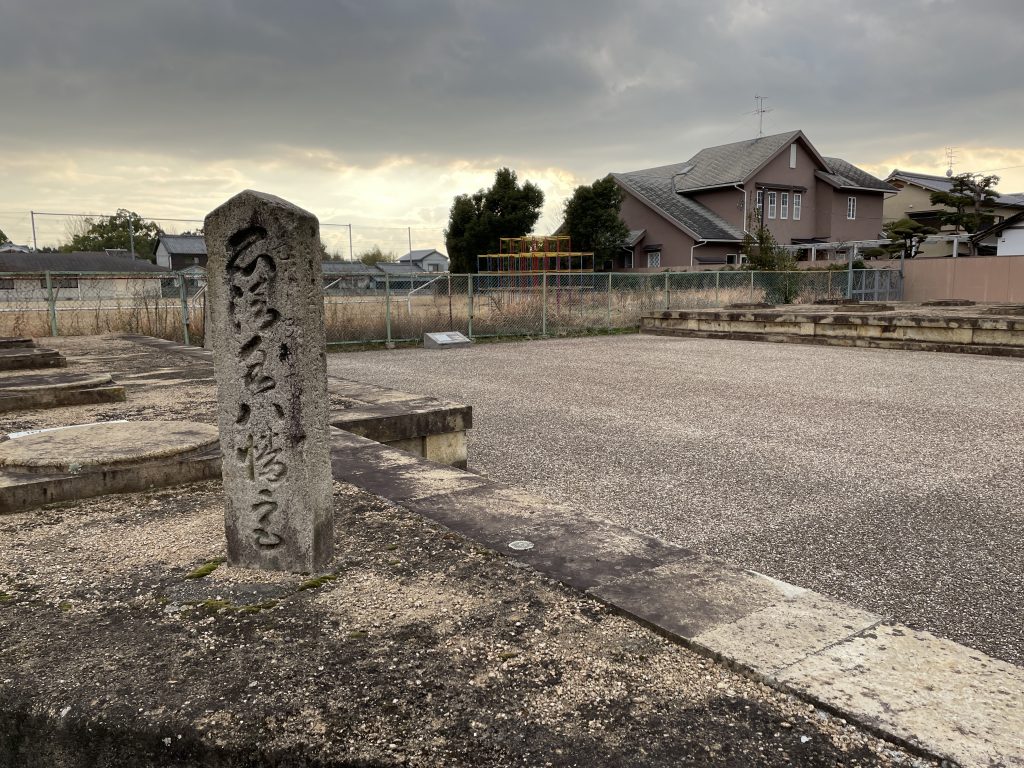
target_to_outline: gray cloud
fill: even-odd
[[[1024,109],[1019,41],[1024,38],[1024,10],[1017,0],[979,2],[846,0],[741,1],[577,0],[556,1],[428,0],[130,0],[0,0],[0,95],[7,117],[0,126],[0,137],[9,148],[107,149],[125,147],[203,160],[220,155],[269,159],[280,145],[329,150],[345,163],[372,165],[393,154],[439,161],[480,158],[567,168],[584,176],[679,160],[704,145],[749,137],[756,132],[752,95],[769,96],[768,131],[802,128],[823,152],[859,160],[945,144],[1018,146]]]

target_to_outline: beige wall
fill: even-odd
[[[905,262],[904,300],[915,302],[948,299],[965,299],[979,302],[1012,303],[1024,303],[1024,257],[1004,256],[955,258],[916,258]]]

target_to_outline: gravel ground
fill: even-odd
[[[67,503],[0,518],[0,732],[0,763],[35,768],[52,765],[243,765],[320,766],[677,766],[932,766],[827,713],[737,674],[606,610],[602,605],[383,500],[336,483],[337,557],[329,579],[303,583],[302,577],[217,566],[224,544],[220,483],[211,483]],[[101,418],[210,420],[213,388],[202,363],[105,338],[56,341],[73,359],[72,370],[106,368],[131,384],[127,403],[7,415],[0,427],[69,423]]]
[[[476,471],[755,570],[837,597],[1018,664],[1024,663],[1024,549],[1021,526],[1024,503],[1024,361],[978,356],[635,336],[477,345],[469,350],[398,350],[330,355],[330,374],[467,403],[475,408],[469,464]]]

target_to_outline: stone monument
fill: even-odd
[[[206,217],[204,230],[208,254],[209,333],[213,342],[225,499],[225,519],[228,559],[232,565],[272,570],[310,572],[323,569],[331,559],[333,546],[332,480],[329,456],[328,405],[319,226],[315,216],[275,196],[248,190],[233,197]]]

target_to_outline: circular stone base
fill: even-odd
[[[218,431],[215,426],[193,422],[136,421],[120,423],[105,423],[65,428],[23,436],[0,443],[0,466],[12,469],[49,469],[61,471],[71,467],[83,469],[123,464],[130,464],[185,455],[214,446],[218,440]]]
[[[0,393],[7,393],[47,390],[74,389],[100,386],[112,383],[112,377],[108,374],[72,373],[32,373],[34,374],[9,375],[0,377]]]

